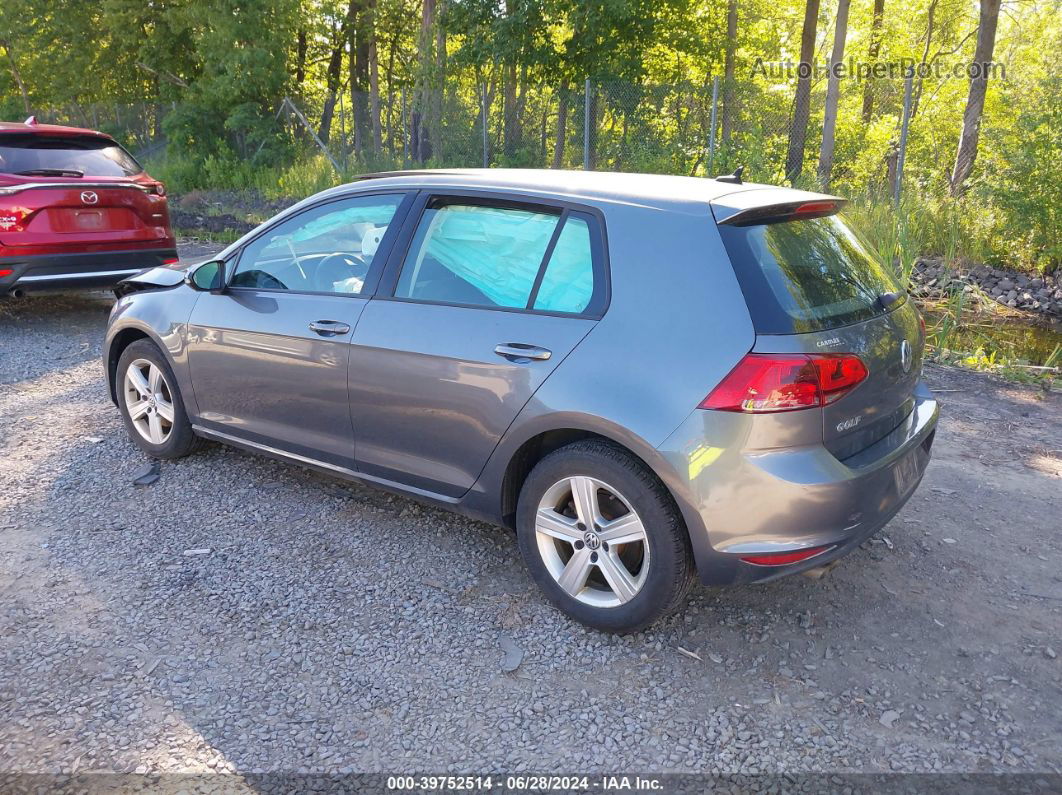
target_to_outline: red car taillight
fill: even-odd
[[[817,407],[832,403],[854,388],[867,377],[867,368],[857,356],[849,354],[763,354],[751,353],[746,355],[712,392],[699,404],[699,408],[727,411],[757,413],[786,411]]]

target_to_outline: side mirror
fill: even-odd
[[[185,282],[195,290],[219,293],[224,291],[225,281],[225,269],[223,261],[217,260],[204,263],[200,265],[186,276]]]

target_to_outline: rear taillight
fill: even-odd
[[[866,368],[858,357],[850,354],[767,354],[749,353],[700,404],[699,408],[727,411],[757,413],[788,411],[817,407],[833,403],[868,377]]]
[[[764,566],[773,566],[786,565],[809,559],[829,550],[834,546],[821,546],[788,552],[746,556],[740,556],[741,560],[748,563]]]

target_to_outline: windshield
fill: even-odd
[[[128,153],[113,141],[93,136],[52,136],[21,134],[0,135],[0,172],[29,176],[102,177],[127,177],[142,173],[143,169]]]
[[[878,299],[884,294],[901,290],[897,280],[860,240],[840,215],[745,226],[719,225],[719,230],[748,304],[758,334],[790,334],[825,330],[865,320],[884,311]]]

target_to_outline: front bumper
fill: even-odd
[[[750,425],[757,418],[725,412],[696,411],[659,449],[673,468],[673,491],[686,520],[701,581],[710,584],[761,582],[819,566],[848,553],[883,526],[903,507],[918,485],[928,463],[939,413],[939,406],[923,383],[916,389],[914,409],[896,429],[863,451],[841,462],[821,445],[750,450],[746,443],[754,437]],[[762,566],[741,561],[741,556],[777,553],[821,546],[833,547],[828,551],[802,562],[779,566]]]
[[[0,271],[11,270],[11,274],[0,278],[0,295],[9,294],[12,290],[29,291],[57,289],[110,287],[122,280],[145,269],[158,266],[177,257],[175,247],[123,251],[57,254],[20,257],[16,256],[0,258]]]

